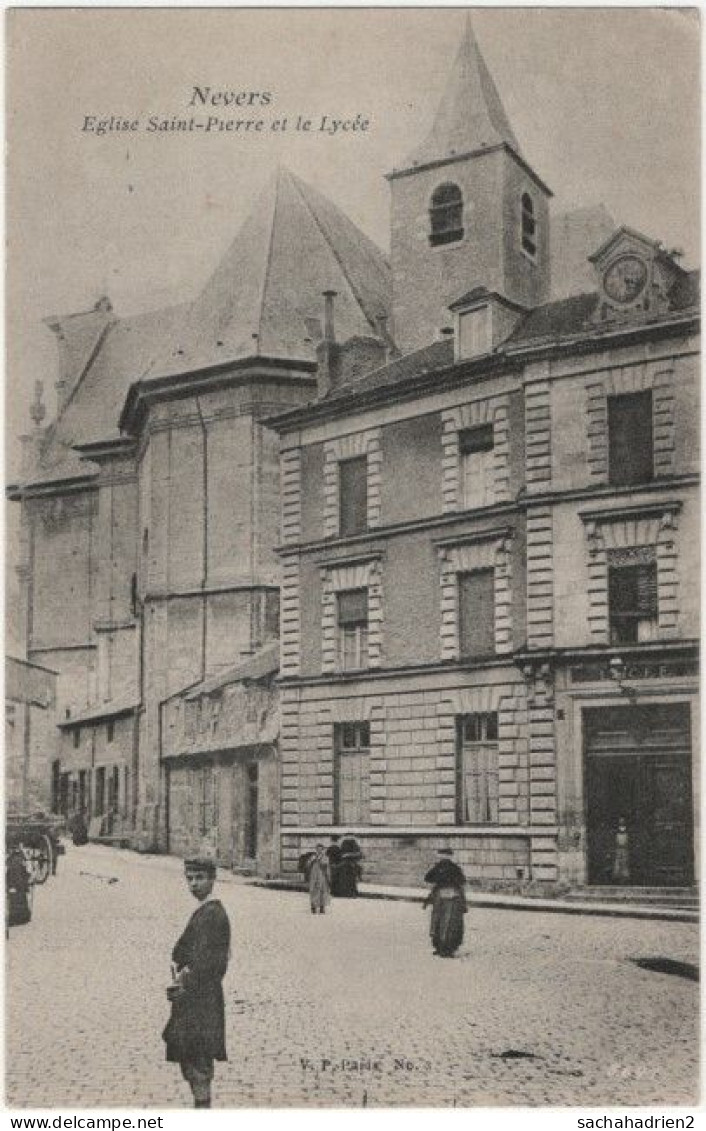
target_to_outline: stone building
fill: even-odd
[[[453,846],[475,882],[690,884],[693,879],[696,799],[697,279],[657,242],[614,222],[601,205],[557,214],[547,184],[524,156],[469,25],[429,135],[388,178],[391,195],[391,262],[329,200],[285,170],[278,171],[198,297],[181,306],[120,319],[104,297],[89,311],[47,319],[59,346],[58,416],[48,427],[39,388],[21,477],[8,493],[21,505],[20,617],[28,660],[57,670],[54,804],[67,814],[84,808],[106,835],[128,836],[135,847],[184,853],[207,843],[229,867],[270,874],[295,869],[300,850],[330,832],[354,831],[364,844],[369,876],[416,882],[435,846]],[[627,827],[630,869],[615,873],[615,837],[621,816]]]
[[[392,175],[392,335],[405,356],[351,373],[351,343],[338,331],[334,297],[329,295],[329,333],[315,402],[271,420],[281,437],[282,480],[281,771],[283,868],[294,872],[300,851],[328,834],[353,831],[363,845],[368,878],[417,882],[436,847],[451,847],[475,884],[690,885],[694,880],[697,801],[698,473],[698,279],[659,243],[623,226],[585,247],[578,277],[591,279],[591,288],[550,302],[549,189],[524,159],[469,27],[429,138]],[[616,852],[620,818],[627,834],[627,863]],[[590,212],[582,214],[578,234],[593,231]]]
[[[9,656],[5,660],[5,798],[8,811],[25,813],[39,809],[50,811],[57,795],[58,783],[55,760],[55,734],[56,671]]]
[[[316,351],[322,336],[321,291],[338,291],[340,323],[368,349],[382,349],[389,306],[389,268],[378,249],[320,193],[280,168],[203,290],[190,305],[119,319],[106,298],[88,312],[47,320],[60,345],[59,416],[46,428],[40,387],[32,412],[35,429],[25,440],[25,467],[9,496],[21,503],[22,621],[28,659],[53,665],[58,672],[57,755],[61,763],[63,808],[108,818],[102,832],[130,831],[136,847],[189,850],[213,835],[212,823],[182,803],[184,793],[216,780],[237,800],[219,805],[223,827],[215,838],[223,862],[273,872],[278,866],[276,783],[277,714],[271,648],[279,632],[279,461],[277,436],[261,424],[265,416],[310,401],[315,389]],[[219,726],[195,742],[192,716],[221,696],[225,705]]]

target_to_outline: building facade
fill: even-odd
[[[348,343],[328,352],[318,402],[272,421],[281,434],[283,493],[281,718],[283,867],[293,872],[301,850],[326,834],[353,831],[363,845],[369,878],[417,882],[435,848],[451,846],[473,882],[488,886],[535,882],[547,885],[688,886],[694,882],[697,801],[698,477],[698,296],[695,278],[656,242],[622,227],[593,247],[580,273],[594,284],[583,293],[549,303],[548,190],[523,159],[469,29],[429,139],[392,180],[393,333],[409,349],[402,358],[350,379],[343,369]],[[629,858],[617,852],[621,820]]]
[[[262,424],[264,417],[309,401],[315,391],[316,351],[324,335],[320,293],[331,286],[342,296],[341,317],[366,350],[384,348],[377,335],[389,315],[389,269],[379,250],[321,194],[280,168],[204,289],[190,305],[119,319],[106,298],[88,312],[48,320],[60,349],[59,415],[46,427],[40,387],[32,412],[35,429],[25,440],[25,468],[9,496],[21,504],[21,613],[27,656],[56,666],[58,674],[55,756],[60,763],[60,809],[68,815],[83,808],[101,835],[128,836],[137,848],[188,852],[211,842],[224,864],[270,873],[278,869],[276,693],[272,686],[272,645],[279,633],[279,460],[277,436]],[[226,766],[231,774],[230,801],[210,802],[211,817],[196,820],[182,799],[192,788],[207,793]],[[191,733],[195,701],[206,708],[221,695],[226,708],[215,731]]]
[[[9,812],[26,813],[38,810],[50,811],[54,800],[53,792],[56,788],[55,737],[56,671],[9,656],[5,660],[5,788],[6,806]]]
[[[207,283],[192,303],[122,319],[104,297],[89,311],[47,319],[59,348],[58,415],[48,426],[39,385],[21,475],[8,494],[21,505],[20,612],[27,659],[58,672],[50,794],[58,812],[85,811],[98,835],[116,836],[140,849],[181,853],[208,847],[228,867],[270,875],[295,871],[300,852],[328,833],[352,831],[363,842],[368,877],[416,883],[435,847],[453,847],[474,883],[685,886],[694,882],[697,799],[697,464],[698,282],[659,242],[614,223],[603,207],[552,213],[550,189],[523,153],[469,24],[429,135],[388,177],[391,196],[390,262],[329,200],[284,169],[278,171]],[[617,829],[628,847],[616,865]]]

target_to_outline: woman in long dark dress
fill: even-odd
[[[16,847],[9,851],[6,863],[6,931],[11,926],[23,925],[31,921],[30,886],[28,869],[22,851]]]
[[[461,868],[450,859],[453,854],[452,849],[440,849],[438,862],[425,874],[424,881],[432,885],[432,890],[423,903],[425,909],[431,902],[432,908],[430,931],[434,954],[444,957],[452,957],[463,941],[464,933],[464,915],[467,910],[465,892],[466,878]]]
[[[347,898],[353,898],[358,896],[358,883],[362,875],[362,868],[360,862],[362,858],[362,851],[356,839],[350,834],[346,834],[342,840],[340,846],[341,857],[337,872],[336,894],[340,897]]]
[[[340,894],[338,889],[339,877],[339,872],[341,861],[341,849],[339,843],[339,837],[333,834],[330,839],[330,843],[326,850],[326,854],[329,862],[331,879],[330,894],[337,897]]]

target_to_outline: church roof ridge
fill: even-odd
[[[374,329],[378,316],[389,313],[391,286],[389,265],[376,245],[327,197],[280,163],[269,177],[265,187],[199,295],[195,299],[174,343],[156,362],[145,379],[181,374],[258,355],[293,361],[314,361],[314,346],[306,322],[322,318],[321,292],[326,288],[338,291],[337,319],[344,337]]]

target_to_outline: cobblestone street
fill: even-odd
[[[697,926],[689,924],[485,909],[468,913],[464,945],[453,962],[431,956],[427,917],[416,904],[378,900],[337,901],[325,917],[311,917],[306,896],[223,882],[217,889],[233,923],[232,963],[225,982],[229,1062],[216,1067],[215,1106],[354,1105],[660,1105],[696,1102],[699,986],[683,978],[639,969],[629,959],[659,956],[689,962],[698,962]],[[196,905],[184,887],[180,861],[94,847],[68,847],[57,877],[36,891],[33,922],[12,930],[7,949],[6,1101],[13,1107],[186,1107],[190,1098],[176,1066],[166,1064],[160,1034],[169,1010],[165,996],[171,946]],[[533,1056],[502,1057],[510,1049]]]

